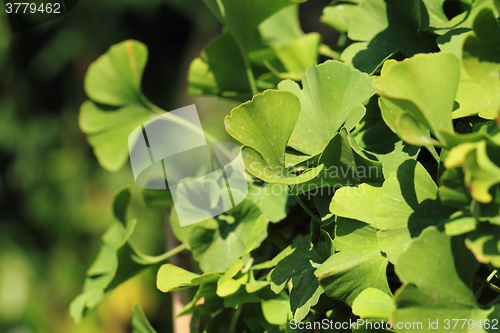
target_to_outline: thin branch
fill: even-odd
[[[296,199],[299,204],[310,217],[319,223],[322,224],[322,220],[311,211],[303,202],[298,195],[294,194],[293,195],[295,199]]]

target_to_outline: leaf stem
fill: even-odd
[[[298,195],[294,194],[293,195],[295,199],[296,199],[299,204],[310,217],[314,220],[321,224],[323,224],[322,223],[321,219],[312,212],[303,202]]]
[[[488,288],[500,294],[500,287],[497,286],[488,281],[477,276],[474,278],[483,285]]]
[[[440,158],[434,147],[435,146],[429,145],[424,147],[429,151],[432,156],[436,161],[439,165],[440,161]]]
[[[490,282],[493,277],[495,277],[495,276],[498,272],[498,270],[496,269],[494,270],[493,270],[487,278],[486,281]]]
[[[329,57],[336,60],[340,60],[340,53],[333,50],[327,45],[323,44],[321,44],[319,48],[319,54]]]
[[[256,84],[255,78],[253,72],[251,68],[251,65],[246,55],[243,51],[241,53],[243,58],[249,83],[252,94],[252,95],[256,95],[258,94],[258,90]]]
[[[500,303],[500,296],[498,296],[486,305],[488,307],[490,307],[498,303],[499,301]]]
[[[476,220],[478,223],[480,222],[479,219],[481,216],[481,206],[480,208],[479,202],[474,199],[473,199],[471,203],[471,211],[472,215]]]
[[[154,263],[158,263],[167,259],[181,252],[186,249],[187,249],[187,245],[185,244],[181,244],[176,247],[158,256],[151,256],[140,253],[138,253],[138,257],[134,258],[134,262],[135,261],[139,263],[146,263],[150,264]]]
[[[143,94],[142,99],[142,101],[145,105],[147,107],[153,111],[161,115],[167,115],[172,121],[177,123],[194,131],[196,132],[200,131],[198,127],[192,123],[172,113],[167,112],[154,104],[154,103],[150,102]],[[210,141],[217,142],[218,140],[212,135],[211,134],[204,131],[204,134],[206,138]]]
[[[172,121],[178,124],[191,130],[196,133],[201,129],[194,124],[172,113],[166,111],[157,106],[146,98],[143,94],[142,96],[142,101],[146,107],[157,113],[161,115],[165,115],[167,117]],[[220,142],[217,138],[210,133],[203,131],[205,138],[210,142]],[[231,156],[230,152],[225,149],[223,150],[227,156]]]
[[[485,285],[483,284],[480,285],[478,289],[475,293],[475,298],[477,299],[479,298],[481,294],[484,289]],[[490,273],[490,274],[486,279],[487,282],[489,283],[493,277],[497,274],[498,270],[495,269],[495,270]]]
[[[283,77],[281,73],[273,67],[267,59],[265,59],[264,58],[263,63],[270,72],[274,75],[280,79],[283,79]]]

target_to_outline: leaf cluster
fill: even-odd
[[[251,180],[248,199],[233,209],[219,216],[188,227],[180,227],[174,209],[169,217],[176,237],[191,254],[196,268],[190,271],[167,263],[158,269],[157,286],[163,292],[196,287],[196,293],[181,314],[192,314],[192,332],[289,332],[290,321],[315,322],[326,319],[334,323],[352,320],[389,321],[397,332],[413,331],[396,326],[400,323],[439,321],[442,325],[446,319],[468,319],[475,323],[456,328],[453,332],[494,332],[485,323],[500,319],[500,98],[500,4],[499,0],[453,1],[435,0],[364,0],[338,1],[325,8],[321,20],[340,34],[338,45],[324,46],[318,33],[303,33],[298,22],[298,2],[290,0],[203,0],[224,26],[223,32],[192,63],[188,74],[189,94],[214,95],[242,101],[224,120],[227,132],[242,145],[242,154]],[[146,99],[139,89],[147,55],[146,47],[137,41],[127,41],[114,46],[90,67],[85,86],[90,99],[81,108],[81,125],[103,167],[113,171],[122,166],[127,157],[126,138],[130,130],[161,111]],[[127,242],[135,224],[124,217],[126,190],[118,193],[114,208],[119,221],[104,237],[102,253],[88,274],[85,291],[72,305],[73,317],[80,319],[120,282],[173,254],[150,258],[137,251]],[[167,194],[143,193],[151,204],[172,206]],[[138,309],[134,317],[136,332],[153,332]]]

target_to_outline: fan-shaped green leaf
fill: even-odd
[[[324,165],[324,169],[319,173],[317,177],[305,183],[299,184],[293,187],[292,191],[297,194],[314,191],[327,186],[334,187],[340,187],[344,185],[351,186],[366,182],[383,182],[382,163],[368,158],[349,134],[345,128],[342,128],[340,132],[335,135],[324,150],[319,159],[319,164]]]
[[[247,170],[255,176],[268,182],[277,183],[293,184],[307,181],[315,177],[321,171],[322,166],[311,169],[296,177],[289,175],[285,165],[285,148],[299,116],[300,103],[297,97],[291,92],[283,91],[268,90],[263,93],[257,95],[250,101],[243,104],[232,110],[230,115],[225,118],[226,131],[237,140],[244,144],[243,155]]]
[[[194,59],[190,66],[188,74],[188,94],[193,95],[218,95],[232,98],[240,100],[248,100],[251,96],[251,90],[246,75],[244,59],[239,51],[238,46],[231,35],[227,31],[216,38],[206,46],[199,58]]]
[[[135,305],[131,322],[132,322],[132,333],[157,333],[151,325],[148,320],[144,313],[138,305]]]
[[[431,48],[424,40],[420,38],[418,31],[427,29],[428,23],[428,16],[427,11],[421,0],[413,0],[404,2],[399,5],[400,1],[363,0],[360,4],[353,12],[350,17],[348,28],[348,37],[355,41],[368,42],[367,48],[360,48],[355,56],[351,56],[354,67],[363,69],[368,72],[373,72],[386,57],[398,50],[407,56],[412,56],[417,53],[422,52],[430,52]],[[365,60],[373,57],[372,67],[367,66],[368,62]]]
[[[258,28],[263,41],[267,45],[272,46],[276,46],[287,43],[297,39],[301,38],[304,34],[300,26],[299,18],[298,5],[291,5],[282,9],[260,23]]]
[[[485,321],[494,309],[483,310],[477,302],[471,289],[474,276],[479,265],[471,253],[464,247],[463,237],[450,237],[439,231],[435,227],[430,227],[422,232],[420,236],[412,242],[406,251],[400,255],[396,264],[396,272],[404,284],[396,294],[395,300],[397,309],[392,315],[392,324],[400,322],[420,322],[426,323],[438,321],[438,328],[443,332],[452,330],[458,332],[490,332],[479,327],[458,326],[453,329],[453,321],[451,320],[451,327],[445,327],[445,319],[473,319],[475,323]],[[402,330],[402,332],[409,332],[412,330]]]
[[[270,2],[266,0],[203,0],[221,22],[229,31],[239,46],[241,51],[247,54],[249,51],[257,49],[261,44],[258,28],[259,24],[269,17],[273,14],[286,7],[304,1],[300,0],[277,0]]]
[[[315,306],[324,290],[320,286],[317,279],[314,274],[316,268],[315,265],[319,265],[323,260],[316,252],[312,246],[310,237],[307,236],[300,239],[288,247],[279,254],[273,260],[276,266],[269,274],[267,278],[273,291],[278,294],[283,290],[288,282],[292,279],[292,288],[290,297],[291,309],[295,320],[300,321],[309,313],[310,307]]]
[[[378,289],[372,288],[368,288],[359,294],[359,295],[354,301],[352,305],[353,313],[362,318],[372,318],[387,319],[395,307],[394,303],[393,298],[386,293]]]
[[[206,220],[189,226],[181,227],[174,211],[171,215],[171,223],[173,231],[177,239],[184,243],[191,250],[194,259],[198,261],[203,273],[224,271],[230,268],[243,255],[258,247],[267,236],[267,225],[268,221],[253,202],[247,199],[231,210],[217,217]]]
[[[147,47],[138,41],[128,40],[114,45],[103,55],[90,65],[85,78],[85,90],[88,96],[95,102],[112,106],[122,106],[130,104],[141,104],[141,86],[142,76],[148,57]]]
[[[387,260],[382,254],[379,249],[377,238],[377,230],[370,226],[362,222],[338,217],[337,221],[335,241],[336,250],[341,252],[336,253],[328,259],[316,270],[315,274],[318,278],[327,295],[351,305],[361,292],[368,288],[377,288],[388,294],[391,293],[388,285],[386,273]]]
[[[297,123],[289,140],[288,145],[299,151],[311,156],[315,155],[323,151],[329,142],[349,118],[354,109],[367,100],[373,95],[374,91],[371,86],[372,80],[369,76],[338,61],[327,61],[320,65],[314,65],[309,68],[303,78],[303,90],[297,83],[290,81],[284,81],[279,84],[279,89],[293,92],[300,100],[300,112]]]
[[[462,70],[456,98],[455,98],[458,108],[452,112],[452,116],[454,119],[478,114],[480,117],[488,119],[493,119],[497,117],[500,106],[500,92],[496,89],[491,89],[479,84],[471,79],[465,70]]]
[[[497,19],[497,15],[491,8],[483,8],[477,15],[474,21],[473,28],[474,33],[466,38],[463,48],[463,64],[469,75],[479,83],[489,88],[500,89],[500,24]]]
[[[321,36],[317,33],[310,33],[292,41],[274,46],[273,49],[277,57],[281,62],[287,71],[287,73],[279,76],[283,78],[289,78],[295,80],[300,80],[310,65],[317,63],[319,52],[319,47],[321,43]]]
[[[340,32],[345,32],[347,31],[350,18],[357,6],[358,5],[346,3],[342,3],[334,6],[328,6],[323,9],[323,14],[320,19],[322,23],[323,23]]]
[[[196,285],[191,281],[195,278],[200,276],[199,275],[188,271],[174,265],[170,264],[164,264],[159,268],[157,275],[157,287],[160,291],[164,292],[168,292],[191,287]]]
[[[396,116],[401,110],[409,112],[423,126],[428,129],[439,139],[441,131],[453,132],[452,119],[452,113],[460,75],[460,64],[458,59],[453,53],[445,52],[431,54],[422,54],[392,65],[388,69],[383,71],[382,75],[374,80],[374,85],[383,102],[387,108],[391,109],[391,105],[396,105],[399,109],[393,111]]]
[[[287,209],[288,194],[289,190],[287,184],[269,184],[269,183],[262,186],[255,184],[250,184],[249,187],[248,199],[252,200],[266,216],[271,222],[278,222],[285,218],[287,214]]]
[[[330,207],[331,212],[336,215],[359,220],[368,223],[377,229],[378,245],[381,251],[386,253],[389,260],[395,262],[399,254],[408,246],[412,237],[416,237],[424,229],[430,225],[435,225],[446,220],[453,211],[440,203],[437,199],[437,186],[424,168],[416,161],[409,159],[402,163],[394,173],[383,183],[382,187],[377,187],[367,184],[362,184],[357,188],[345,187],[337,191],[332,200]],[[352,202],[356,199],[356,203]]]
[[[85,91],[92,101],[85,101],[81,107],[79,119],[80,127],[87,137],[101,166],[110,171],[117,171],[122,167],[128,158],[128,137],[131,131],[156,115],[150,108],[145,105],[146,100],[141,91],[141,82],[143,71],[147,61],[147,49],[142,43],[131,40],[114,45],[91,65],[85,79]]]
[[[466,243],[467,247],[471,250],[477,260],[482,263],[489,264],[497,268],[500,268],[500,226],[496,225],[482,224],[480,228],[467,236]]]
[[[498,158],[500,155],[500,146],[488,143],[486,139],[481,141],[472,143],[463,143],[453,148],[445,161],[445,167],[449,169],[456,167],[461,166],[465,176],[465,181],[471,196],[476,200],[483,203],[491,202],[492,196],[489,192],[490,188],[500,182],[500,162]]]

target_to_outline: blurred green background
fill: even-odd
[[[138,39],[149,47],[149,59],[143,81],[143,90],[151,101],[166,111],[196,103],[204,128],[223,141],[229,139],[223,127],[223,118],[237,103],[213,98],[192,98],[185,95],[187,73],[191,60],[198,56],[205,45],[220,32],[221,26],[201,0],[86,0],[58,19],[18,33],[12,33],[5,12],[0,9],[0,333],[29,333],[128,332],[133,304],[139,304],[159,332],[169,332],[171,326],[170,299],[155,288],[155,270],[149,270],[121,286],[88,318],[81,325],[75,325],[68,312],[69,302],[81,292],[86,271],[97,255],[101,236],[113,220],[111,209],[113,194],[121,186],[131,184],[135,193],[130,214],[139,221],[134,240],[146,254],[159,254],[165,251],[164,211],[146,208],[128,165],[118,173],[109,173],[100,167],[78,126],[79,107],[86,98],[83,88],[83,81],[88,66],[112,45],[127,39]],[[305,32],[317,30],[322,7],[330,1],[319,1],[301,13]]]
[[[117,173],[108,173],[98,165],[91,149],[78,127],[79,106],[86,98],[83,88],[83,79],[89,64],[114,44],[127,39],[137,39],[149,46],[150,58],[144,80],[144,91],[152,101],[168,111],[194,102],[184,99],[185,79],[190,60],[198,55],[204,45],[219,32],[220,26],[201,1],[109,1],[82,1],[70,12],[58,19],[22,32],[12,33],[4,9],[0,13],[0,151],[0,333],[28,333],[127,332],[133,305],[138,302],[160,332],[168,331],[170,316],[169,298],[155,289],[155,272],[150,270],[125,284],[113,293],[98,310],[80,325],[75,325],[67,312],[70,301],[81,292],[86,271],[97,255],[101,236],[113,220],[111,209],[113,194],[121,186],[134,183],[129,166]],[[146,253],[157,254],[165,251],[163,212],[146,208],[134,184],[135,199],[131,214],[139,220],[135,241]]]

